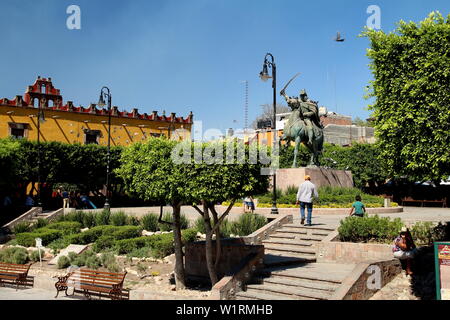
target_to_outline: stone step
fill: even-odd
[[[294,296],[289,294],[285,294],[274,292],[269,292],[271,291],[265,292],[260,290],[256,290],[251,288],[247,288],[247,291],[242,291],[237,293],[236,296],[236,300],[292,300],[316,300],[318,299],[310,298],[303,298],[298,296]]]
[[[284,251],[270,250],[265,250],[265,255],[270,255],[274,257],[278,257],[283,259],[287,259],[287,261],[292,260],[290,261],[300,263],[307,262],[315,262],[316,260],[316,256],[311,254],[305,254],[293,252]],[[277,266],[278,264],[274,264],[272,265]]]
[[[262,284],[253,284],[247,286],[247,292],[250,290],[257,290],[261,291],[265,293],[273,293],[287,295],[292,295],[294,299],[302,299],[300,300],[309,299],[313,299],[326,300],[330,298],[333,292],[331,292],[310,288],[296,287],[278,284],[270,283],[266,283]]]
[[[292,244],[274,244],[268,243],[270,244],[264,244],[264,245],[265,250],[276,251],[283,251],[297,253],[306,254],[310,254],[315,255],[316,251],[316,249],[314,248],[303,246]]]
[[[283,266],[292,265],[297,265],[303,263],[311,262],[315,262],[316,259],[312,257],[308,256],[309,257],[299,255],[285,256],[272,253],[266,253],[264,257],[264,265],[267,267]]]
[[[309,247],[313,245],[313,243],[309,241],[293,239],[280,238],[276,238],[272,239],[271,236],[268,240],[264,240],[261,242],[265,245],[266,244],[282,244],[295,245]]]
[[[321,281],[306,279],[299,279],[282,277],[282,276],[273,275],[268,278],[262,278],[254,279],[259,283],[270,283],[282,285],[295,287],[321,290],[330,292],[334,292],[339,286],[339,284],[331,282]]]
[[[314,241],[322,241],[325,237],[326,236],[318,235],[310,235],[299,233],[295,231],[285,230],[280,229],[275,232],[275,233],[270,235],[271,239],[273,237],[277,237],[281,235],[285,237],[290,236],[294,238],[299,240]]]
[[[294,239],[297,237],[293,234],[288,234],[276,232],[277,233],[270,234],[270,238],[268,239]]]
[[[257,275],[266,277],[275,276],[282,277],[288,279],[303,279],[341,284],[347,275],[351,273],[355,266],[354,264],[317,263],[307,263],[296,266],[283,266],[267,267],[259,271]]]
[[[291,224],[284,224],[283,227],[295,228],[299,229],[308,230],[320,231],[324,231],[329,233],[335,230],[334,228],[320,225],[305,226],[300,224],[301,223],[293,223]]]

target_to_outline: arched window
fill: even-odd
[[[33,98],[33,106],[38,108],[40,103],[40,102],[39,98],[35,98],[34,100]]]
[[[46,92],[46,88],[45,84],[42,84],[41,87],[41,93],[45,94]]]
[[[48,102],[48,107],[53,107],[54,105],[54,103],[52,99],[49,99]]]

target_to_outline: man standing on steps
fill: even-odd
[[[296,199],[296,205],[300,202],[301,224],[304,224],[305,220],[305,206],[307,209],[307,220],[306,226],[311,226],[311,221],[313,206],[313,197],[318,198],[317,187],[311,182],[311,178],[309,175],[305,175],[305,181],[299,187]]]

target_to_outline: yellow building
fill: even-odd
[[[94,144],[107,145],[108,139],[108,112],[107,107],[98,109],[95,103],[86,108],[82,106],[76,107],[69,100],[65,105],[59,90],[54,88],[51,79],[38,77],[34,84],[28,87],[23,97],[18,95],[12,101],[6,98],[0,99],[0,138],[11,136],[33,140],[37,140],[37,131],[38,109],[39,103],[44,113],[45,120],[40,122],[40,141],[57,141],[67,143]],[[123,146],[152,137],[165,136],[171,139],[180,140],[190,140],[193,121],[192,111],[186,118],[177,117],[175,113],[158,115],[158,111],[154,111],[150,114],[138,114],[138,109],[134,109],[130,112],[124,111],[119,111],[117,106],[112,106],[111,111],[111,146]]]

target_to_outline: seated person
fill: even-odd
[[[350,212],[350,216],[364,217],[364,215],[366,211],[365,206],[361,201],[361,196],[357,195],[355,198],[355,202],[352,205],[351,211]],[[355,212],[353,215],[353,211],[355,210]]]
[[[244,212],[246,212],[246,210],[251,210],[252,214],[254,212],[255,208],[254,202],[252,197],[251,196],[244,198]]]
[[[413,273],[411,270],[412,259],[413,259],[417,251],[416,247],[413,241],[410,231],[406,227],[402,227],[400,234],[394,241],[393,250],[394,257],[404,261],[406,260],[406,275],[412,275]]]

